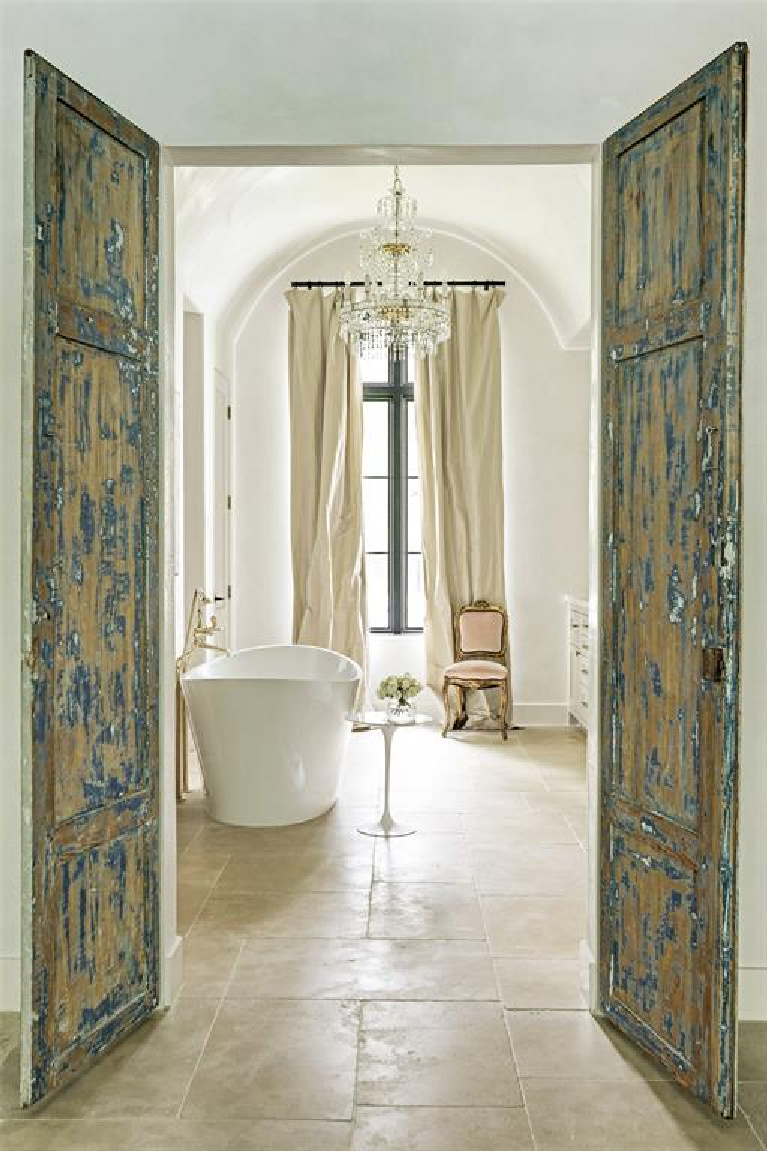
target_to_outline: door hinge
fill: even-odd
[[[231,411],[232,413],[231,405],[227,405],[227,419],[231,421]]]
[[[702,675],[704,679],[714,682],[723,682],[725,674],[725,661],[724,652],[721,647],[707,647],[702,650]]]
[[[227,495],[227,510],[231,510],[232,506],[232,500],[231,495]]]
[[[231,600],[231,596],[232,590],[231,585],[230,583],[227,587],[227,598]]]

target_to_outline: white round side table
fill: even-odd
[[[390,779],[391,747],[395,731],[399,729],[433,723],[432,717],[425,714],[416,712],[404,718],[393,718],[383,711],[371,710],[357,714],[353,717],[354,723],[381,730],[383,736],[385,753],[384,808],[380,819],[374,823],[356,828],[358,832],[365,835],[380,837],[399,837],[414,834],[416,829],[399,823],[393,819],[390,809]]]

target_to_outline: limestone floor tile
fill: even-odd
[[[496,819],[506,815],[514,816],[518,814],[545,808],[551,795],[544,790],[538,791],[507,791],[485,792],[475,790],[461,810],[467,814],[478,817],[491,816]]]
[[[459,836],[463,834],[462,817],[460,812],[444,811],[416,810],[408,807],[406,811],[406,821],[408,825],[415,828],[417,834]],[[375,821],[380,815],[381,808],[368,817],[357,820],[357,827]],[[429,799],[424,799],[425,804]]]
[[[448,1107],[379,1107],[361,1106],[357,1107],[351,1151],[534,1151],[527,1117],[523,1108]]]
[[[181,994],[187,998],[220,998],[224,993],[242,946],[239,940],[206,933],[191,931],[185,938],[182,953],[182,985]]]
[[[767,1021],[742,1021],[738,1028],[738,1073],[740,1078],[744,1080],[761,1080],[767,1082]]]
[[[2,1062],[9,1053],[18,1046],[19,1039],[20,1017],[17,1012],[0,1012],[0,1062]]]
[[[561,816],[572,831],[581,845],[586,849],[588,844],[588,837],[589,823],[587,810],[576,812],[569,812]]]
[[[553,1010],[586,1010],[588,1006],[587,985],[587,974],[578,960],[565,959],[535,959],[520,958],[494,960],[494,967],[501,1000],[505,1007],[516,1010],[546,1009]]]
[[[577,959],[580,953],[581,941],[585,938],[587,929],[586,898],[519,896],[480,896],[480,902],[491,952],[494,957],[566,958]]]
[[[533,726],[522,729],[518,734],[518,742],[534,755],[536,750],[551,747],[559,749],[578,749],[585,755],[587,744],[586,734],[582,729],[574,727],[563,729],[559,727],[544,727]]]
[[[226,935],[243,938],[255,935],[310,938],[361,937],[366,935],[369,906],[369,894],[362,889],[335,893],[278,892],[227,894],[212,894],[205,906],[196,925],[207,932],[216,931]]]
[[[507,1018],[518,1071],[523,1081],[529,1078],[550,1078],[623,1081],[639,1078],[653,1080],[668,1080],[668,1074],[657,1061],[646,1056],[608,1024],[602,1024],[587,1011],[508,1011]]]
[[[177,857],[181,858],[197,837],[201,829],[202,824],[193,825],[187,824],[186,826],[177,821],[176,836],[176,847]]]
[[[472,1107],[521,1106],[521,1095],[501,1010],[496,1003],[364,1003],[358,1065],[357,1104],[405,1106],[468,1106]]]
[[[350,889],[369,889],[372,879],[373,857],[373,841],[368,838],[368,843],[345,845],[343,850],[330,848],[305,850],[255,852],[248,858],[239,855],[231,859],[224,868],[216,885],[216,894],[237,892],[272,891],[340,892]]]
[[[0,1013],[0,1118],[17,1112],[19,1107],[19,1064],[20,1018],[18,1013]]]
[[[252,1000],[223,1003],[190,1086],[181,1113],[185,1119],[281,1118],[286,1119],[347,1120],[352,1118],[359,1019],[359,1005],[347,1002],[311,1002]]]
[[[498,996],[491,960],[486,943],[462,941],[389,940],[301,940],[253,939],[247,942],[237,963],[227,994],[227,1000],[255,998],[397,1000],[495,1000]]]
[[[587,811],[587,792],[585,787],[580,789],[560,790],[551,790],[528,793],[528,808],[533,811],[557,811],[564,815],[572,813],[583,813]]]
[[[172,1116],[177,1113],[215,1016],[217,1004],[209,1000],[192,1001],[180,999],[166,1012],[158,1012],[104,1056],[91,1068],[48,1101],[40,1104],[31,1112],[25,1112],[31,1124],[38,1119],[100,1119]]]
[[[529,761],[498,765],[490,769],[476,767],[471,769],[470,777],[475,791],[483,794],[501,792],[531,792],[547,790],[541,775]]]
[[[212,889],[211,884],[188,883],[180,881],[177,886],[177,932],[182,935],[186,934],[199,915]]]
[[[566,763],[555,765],[540,765],[537,769],[546,789],[550,791],[566,791],[583,792],[587,787],[587,779],[585,766],[573,765]]]
[[[483,845],[502,847],[507,846],[573,844],[578,842],[577,835],[567,818],[558,812],[532,812],[525,810],[502,815],[485,814],[481,815],[467,813],[462,816],[462,828],[470,849]]]
[[[374,880],[382,882],[415,883],[472,883],[472,872],[464,836],[429,835],[417,834],[409,837],[376,840],[374,863]]]
[[[758,1142],[742,1117],[729,1123],[717,1119],[705,1105],[688,1096],[674,1085],[636,1080],[608,1085],[599,1081],[547,1079],[523,1080],[525,1100],[537,1151],[662,1151],[760,1151]]]
[[[471,862],[476,887],[480,894],[498,894],[536,896],[564,896],[573,894],[580,888],[580,897],[585,899],[585,888],[587,877],[587,857],[578,843],[555,845],[507,845],[501,850],[498,845],[473,845],[470,850]]]
[[[10,1121],[0,1125],[0,1146],[5,1151],[349,1151],[352,1130],[349,1121],[271,1120],[252,1120],[199,1122],[174,1119],[111,1120],[70,1120]]]
[[[764,1080],[758,1081],[745,1081],[739,1078],[738,1087],[738,1098],[741,1110],[746,1114],[754,1130],[767,1148],[767,1084]]]
[[[478,897],[473,887],[467,884],[377,882],[372,885],[369,927],[369,936],[391,939],[433,939],[442,940],[465,939],[484,940],[485,932]]]
[[[409,814],[429,811],[437,813],[460,813],[471,809],[475,801],[475,791],[471,789],[448,789],[444,786],[430,789],[415,786],[405,789],[398,789],[396,783],[392,782],[391,805],[395,818],[400,818],[404,813],[408,813],[408,822],[412,824],[416,822]]]
[[[209,857],[200,852],[190,854],[185,852],[178,861],[177,872],[177,879],[180,885],[187,884],[193,886],[210,888],[217,882],[230,856],[215,854]]]

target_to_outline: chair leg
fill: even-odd
[[[453,726],[455,730],[459,730],[466,726],[468,721],[467,702],[467,689],[459,685],[457,689],[459,702],[459,712]]]
[[[442,737],[445,738],[449,729],[450,715],[449,683],[446,678],[443,682],[443,695],[444,717],[444,723],[442,733]]]
[[[507,726],[508,700],[508,684],[506,680],[501,686],[500,690],[501,696],[501,702],[500,721],[502,738],[503,742],[507,740]]]

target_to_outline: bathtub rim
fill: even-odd
[[[329,684],[334,685],[358,683],[362,681],[362,670],[359,664],[350,657],[333,649],[324,648],[317,645],[283,643],[275,644],[254,645],[240,649],[227,655],[222,654],[211,660],[205,661],[183,673],[181,677],[182,686],[188,682],[220,682],[224,683],[241,682],[249,682],[298,685]],[[342,676],[336,675],[330,676],[244,675],[225,675],[212,673],[211,669],[233,660],[240,656],[256,652],[291,649],[300,648],[333,656],[346,662],[351,674]]]

